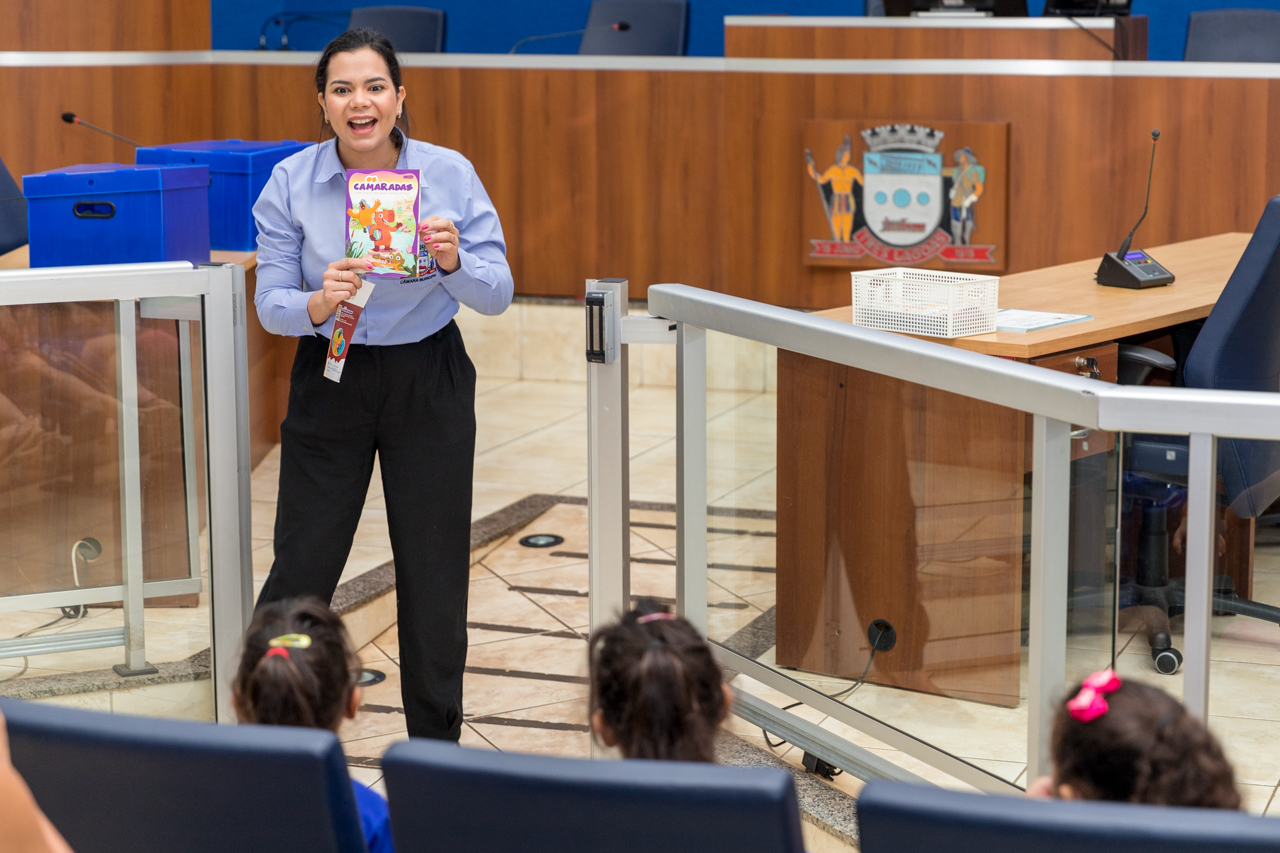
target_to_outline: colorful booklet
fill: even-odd
[[[347,170],[346,257],[372,261],[373,269],[360,274],[364,284],[351,299],[341,303],[337,309],[324,375],[335,382],[339,382],[355,327],[378,281],[407,279],[417,274],[420,179],[418,170]]]

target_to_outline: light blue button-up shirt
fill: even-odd
[[[381,279],[362,313],[352,339],[353,344],[393,345],[417,342],[444,327],[456,313],[460,302],[488,316],[502,313],[512,301],[513,279],[505,255],[505,242],[497,213],[470,162],[453,150],[405,138],[396,168],[420,171],[420,217],[437,216],[454,221],[459,231],[459,269],[445,276],[421,245],[418,276],[399,280]],[[333,316],[319,326],[313,325],[306,307],[311,292],[322,289],[323,275],[329,264],[346,256],[346,172],[337,155],[335,139],[298,152],[276,165],[253,210],[258,232],[257,281],[254,299],[260,322],[268,332],[285,336],[332,335]]]

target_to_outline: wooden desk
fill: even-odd
[[[877,655],[867,678],[873,682],[1010,706],[1018,704],[1030,465],[1030,417],[1026,413],[781,350],[778,355],[778,422],[777,663],[783,666],[853,678],[862,673],[870,650],[865,631],[873,619],[888,619],[898,631],[895,650]],[[1106,380],[1115,381],[1116,341],[1207,316],[1243,251],[1249,235],[1229,234],[1150,249],[1179,276],[1175,285],[1140,292],[1101,287],[1093,283],[1095,260],[1002,278],[1000,306],[1094,314],[1094,320],[1026,334],[999,333],[948,342],[955,346],[1074,372],[1076,355],[1095,356]],[[1106,557],[1105,454],[1115,437],[1096,433],[1073,442],[1071,570],[1076,587],[1099,583],[1110,568]],[[1235,521],[1228,529],[1228,571],[1244,591],[1249,589],[1252,522]],[[848,320],[851,309],[841,308],[823,315]],[[1171,575],[1181,574],[1178,555],[1171,551]]]
[[[1081,18],[1078,25],[1064,18],[1044,17],[1011,18],[821,17],[772,15],[725,17],[725,53],[726,57],[846,59],[978,59],[1147,60],[1147,16],[1124,18]]]

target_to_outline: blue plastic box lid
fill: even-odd
[[[209,167],[202,165],[142,165],[105,163],[101,164],[84,164],[23,176],[23,194],[27,199],[75,195],[88,195],[169,190],[209,186]]]
[[[137,163],[167,163],[171,164],[197,162],[207,165],[214,172],[250,174],[271,169],[276,163],[299,150],[309,147],[312,143],[291,140],[273,141],[260,141],[230,139],[201,141],[137,148]]]

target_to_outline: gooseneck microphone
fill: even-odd
[[[1123,256],[1128,252],[1134,235],[1146,217],[1149,207],[1149,200],[1152,182],[1155,151],[1160,137],[1160,131],[1156,129],[1151,132],[1152,144],[1147,187],[1143,213],[1121,245],[1117,254]]]
[[[1147,187],[1143,213],[1124,240],[1118,252],[1109,252],[1105,254],[1096,274],[1096,280],[1099,285],[1135,289],[1141,289],[1172,284],[1175,280],[1175,276],[1147,253],[1141,250],[1130,250],[1133,237],[1147,216],[1152,185],[1155,151],[1161,134],[1159,130],[1152,130],[1151,135],[1152,145]]]
[[[606,25],[600,25],[572,31],[549,34],[531,36],[520,40],[510,49],[509,54],[515,54],[518,48],[527,43],[535,41],[584,34],[589,31],[597,29],[611,29],[621,32],[625,32],[631,29],[631,25],[625,21],[619,21]]]
[[[82,119],[72,112],[65,112],[60,116],[65,123],[80,125],[98,132],[109,136],[126,143],[136,148],[141,147],[140,144],[110,131],[87,122]]]

